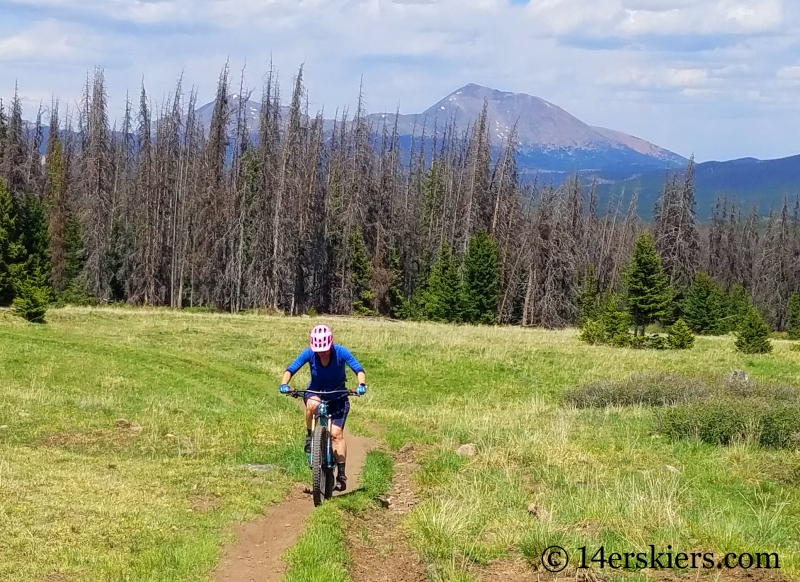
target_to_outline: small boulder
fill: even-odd
[[[118,428],[123,429],[127,429],[131,428],[132,424],[131,422],[126,419],[122,418],[115,420],[115,426]]]
[[[475,444],[464,444],[459,447],[456,452],[459,456],[470,457],[477,455],[477,448]]]

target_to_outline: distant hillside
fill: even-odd
[[[696,166],[695,180],[698,216],[704,220],[710,217],[716,198],[724,193],[731,199],[748,208],[757,205],[761,213],[768,213],[771,208],[779,206],[787,195],[793,200],[800,192],[800,155],[774,160],[761,160],[746,158],[723,162],[716,161],[701,163]],[[640,215],[648,218],[665,180],[666,171],[652,171],[628,178],[617,172],[602,172],[597,175],[604,181],[600,189],[606,199],[613,192],[625,191],[627,199],[637,187],[640,192]]]

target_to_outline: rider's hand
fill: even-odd
[[[288,384],[284,384],[280,386],[279,390],[281,394],[288,394],[291,392],[291,388]]]
[[[364,384],[360,384],[356,389],[356,393],[358,396],[362,396],[366,394],[367,390],[367,386]]]

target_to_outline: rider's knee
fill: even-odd
[[[334,442],[342,442],[344,439],[343,431],[341,430],[335,430],[331,431],[331,437]]]
[[[306,409],[311,412],[314,413],[316,412],[319,406],[320,402],[321,401],[317,398],[311,398],[306,401]]]

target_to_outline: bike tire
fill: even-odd
[[[312,441],[312,489],[314,505],[319,506],[324,500],[329,487],[328,471],[327,464],[327,442],[330,438],[326,427],[322,426],[317,426],[313,432]]]
[[[326,461],[324,469],[325,473],[325,486],[324,493],[325,499],[330,499],[333,495],[335,484],[334,468],[335,464],[332,447],[332,442],[330,432],[326,430],[325,447],[326,454],[325,457]]]

